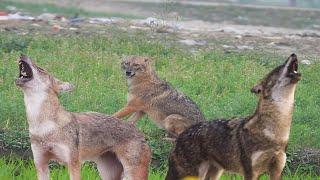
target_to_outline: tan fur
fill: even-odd
[[[31,81],[24,82],[22,78],[17,79],[15,83],[23,89],[28,121],[31,145],[34,157],[34,160],[37,171],[38,179],[43,180],[49,179],[49,174],[48,161],[54,160],[67,165],[72,180],[80,180],[81,163],[85,161],[93,161],[97,163],[99,173],[102,179],[107,180],[119,180],[124,173],[130,180],[147,180],[148,174],[148,166],[150,161],[151,155],[150,149],[143,136],[134,126],[114,117],[103,114],[91,112],[87,113],[75,113],[67,111],[59,104],[58,93],[62,91],[69,91],[73,87],[68,83],[61,82],[42,70],[37,66],[28,58],[23,56],[20,61],[28,64],[32,69],[33,77]]]
[[[125,59],[122,63],[122,69],[126,72],[129,89],[126,106],[113,115],[116,117],[121,118],[133,114],[128,120],[135,123],[146,113],[160,128],[163,128],[173,135],[177,135],[184,131],[185,129],[198,122],[206,120],[196,104],[190,99],[180,92],[174,89],[166,82],[160,79],[152,68],[149,57],[132,56]]]

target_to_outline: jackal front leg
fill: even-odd
[[[70,160],[72,161],[68,163],[68,169],[70,177],[70,180],[81,180],[81,165],[78,159],[73,159],[75,160]]]
[[[269,175],[270,173],[270,180],[281,180],[281,176],[283,169],[285,166],[286,160],[286,156],[285,152],[281,152],[275,157],[275,161],[270,165]]]
[[[128,120],[128,122],[133,123],[131,124],[136,124],[137,121],[142,118],[145,113],[142,111],[137,111],[139,112],[135,112]]]
[[[37,173],[38,180],[49,180],[50,178],[50,171],[48,166],[50,155],[49,153],[45,151],[38,145],[32,143],[31,146],[32,151],[33,153],[34,161]]]
[[[126,106],[114,114],[112,115],[118,118],[122,118],[131,114],[137,111],[138,111],[137,108],[130,106]]]

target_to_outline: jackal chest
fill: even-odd
[[[286,155],[284,151],[282,150],[278,150],[270,149],[268,150],[258,150],[252,153],[250,158],[251,162],[251,166],[253,170],[266,171],[267,171],[270,166],[271,163],[276,163],[281,167],[285,165],[286,159]]]
[[[35,139],[31,140],[31,147],[33,152],[34,158],[39,157],[48,156],[44,158],[48,158],[51,160],[53,160],[64,164],[69,162],[71,155],[71,149],[66,143],[62,142],[56,142],[41,140],[33,140]]]

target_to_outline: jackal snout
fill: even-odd
[[[57,93],[64,91],[70,91],[74,89],[73,85],[67,82],[63,82],[55,78],[49,74],[43,69],[35,64],[31,59],[24,55],[21,55],[20,59],[19,60],[19,77],[17,78],[15,82],[17,86],[21,87],[24,91],[45,91],[52,90]]]
[[[144,74],[148,73],[150,68],[150,58],[146,57],[141,57],[143,58],[136,56],[131,56],[124,59],[121,64],[121,67],[125,73],[126,77],[129,78],[144,76]]]
[[[285,63],[279,66],[272,71],[258,84],[251,89],[251,92],[257,94],[266,99],[281,95],[284,95],[290,91],[294,90],[298,81],[301,79],[301,75],[298,71],[298,60],[296,55],[292,54],[285,62]],[[280,95],[280,92],[284,92],[282,93]]]

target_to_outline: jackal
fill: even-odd
[[[73,86],[69,83],[63,82],[50,75],[44,70],[36,65],[32,60],[25,56],[21,56],[19,63],[19,77],[16,81],[16,85],[20,87],[23,91],[29,128],[29,132],[34,161],[37,171],[38,179],[43,180],[49,179],[49,174],[48,161],[55,160],[68,166],[69,173],[72,180],[80,180],[81,163],[87,160],[96,162],[101,178],[107,180],[117,180],[121,179],[122,174],[127,175],[130,180],[147,180],[149,163],[151,154],[150,149],[142,134],[132,125],[114,117],[99,113],[92,112],[82,113],[75,113],[67,111],[59,104],[58,93],[72,90]]]
[[[160,79],[152,68],[149,57],[131,56],[123,60],[122,64],[122,68],[126,74],[129,90],[127,98],[127,103],[125,107],[113,115],[119,118],[122,118],[133,113],[134,113],[128,120],[134,123],[137,122],[145,113],[160,127],[168,131],[170,135],[176,136],[192,125],[205,119],[202,113],[195,102],[182,93],[176,90],[165,81]]]
[[[224,171],[238,173],[244,176],[246,180],[256,180],[261,174],[266,172],[270,175],[270,179],[275,180],[281,179],[281,173],[285,165],[286,159],[286,155],[285,150],[288,142],[292,118],[292,114],[294,103],[294,95],[297,83],[301,78],[301,74],[297,72],[298,68],[298,62],[296,54],[292,54],[285,63],[279,66],[272,71],[257,85],[253,87],[251,91],[259,96],[259,102],[255,112],[251,117],[227,120],[221,119],[208,122],[201,122],[185,130],[176,140],[176,145],[169,158],[169,170],[165,180],[177,180],[187,176],[197,176],[201,179],[218,179]]]

